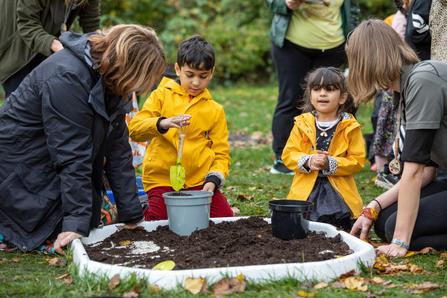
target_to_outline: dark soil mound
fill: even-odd
[[[179,236],[169,230],[169,226],[162,226],[151,232],[143,230],[122,230],[112,235],[99,243],[84,246],[91,260],[118,265],[136,266],[140,268],[151,268],[161,262],[169,260],[174,261],[176,265],[174,270],[222,267],[309,262],[326,260],[353,253],[346,243],[342,242],[339,234],[333,238],[329,238],[324,235],[313,232],[309,232],[306,239],[288,241],[275,238],[272,234],[271,226],[260,217],[252,217],[231,222],[224,222],[216,224],[211,221],[208,228],[196,231],[189,236]]]

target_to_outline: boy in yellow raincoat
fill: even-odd
[[[214,101],[206,88],[214,72],[215,56],[213,47],[200,36],[196,35],[183,41],[179,47],[175,67],[176,73],[180,78],[175,81],[165,77],[146,101],[141,111],[136,114],[129,124],[129,131],[131,139],[138,142],[144,142],[151,140],[143,161],[143,184],[148,196],[149,209],[144,210],[145,220],[158,220],[167,219],[167,212],[164,200],[163,193],[174,191],[170,182],[170,167],[176,164],[179,136],[180,121],[186,126],[186,137],[183,149],[182,165],[185,169],[186,175],[184,189],[193,190],[202,190],[214,192],[210,210],[210,217],[232,217],[233,213],[226,199],[220,192],[228,175],[230,162],[227,125],[223,107]]]

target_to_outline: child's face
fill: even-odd
[[[341,94],[341,91],[337,89],[333,86],[329,86],[325,87],[314,86],[311,92],[311,102],[317,111],[317,115],[324,115],[330,117],[337,117],[337,113],[340,105],[344,104],[347,98],[347,93]]]
[[[204,91],[212,77],[214,71],[214,67],[210,70],[199,70],[192,68],[187,65],[183,65],[180,70],[180,68],[176,62],[175,66],[176,74],[180,77],[181,85],[190,95],[195,96],[199,95],[203,91]]]

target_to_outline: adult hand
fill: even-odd
[[[209,182],[204,185],[202,190],[205,191],[207,191],[214,192],[215,188],[216,185],[212,182]]]
[[[58,39],[54,39],[52,42],[50,47],[53,53],[57,52],[58,51],[63,49],[64,48],[60,41]]]
[[[378,255],[385,254],[386,257],[396,257],[401,258],[405,256],[407,251],[407,249],[395,244],[391,244],[389,245],[385,245],[381,246],[376,249],[376,254]]]
[[[356,221],[353,226],[351,230],[350,234],[361,239],[369,239],[369,231],[370,231],[373,224],[372,220],[364,216],[360,216]]]
[[[298,0],[286,0],[286,5],[289,9],[294,10],[298,9],[300,5],[304,3],[304,1]]]
[[[56,240],[54,244],[54,248],[55,252],[60,253],[58,254],[64,255],[64,253],[62,249],[62,247],[64,247],[68,244],[72,242],[73,240],[82,238],[83,236],[77,233],[73,232],[63,232],[58,235]]]
[[[182,121],[182,126],[189,125],[190,123],[191,115],[185,114],[181,114],[183,115],[176,116],[169,118],[161,120],[159,124],[161,129],[178,128],[180,128],[180,121]]]

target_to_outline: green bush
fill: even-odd
[[[270,54],[271,43],[268,36],[273,13],[268,9],[263,0],[244,1],[234,0],[184,0],[180,1],[170,0],[111,0],[102,2],[102,26],[109,26],[121,23],[136,23],[152,27],[156,30],[164,46],[168,62],[172,63],[176,62],[176,52],[181,41],[195,34],[201,35],[214,46],[216,54],[216,69],[214,77],[216,81],[255,81],[275,78],[274,66]],[[396,12],[393,1],[385,0],[360,0],[359,5],[361,9],[361,19],[376,17],[383,19],[389,15]]]

